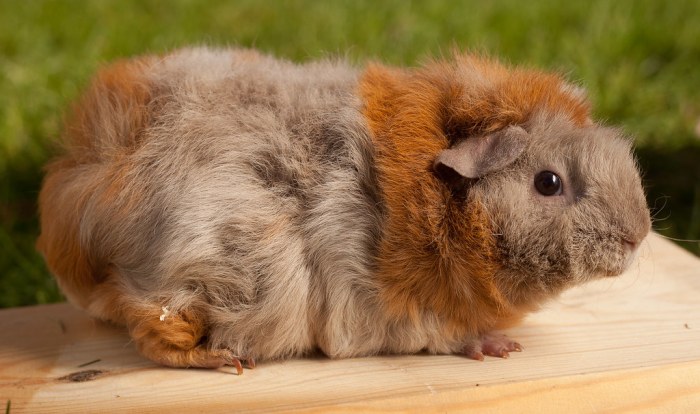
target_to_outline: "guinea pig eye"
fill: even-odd
[[[562,192],[562,183],[560,177],[556,174],[550,171],[543,171],[538,173],[535,177],[534,182],[535,187],[540,194],[547,196],[560,195]]]

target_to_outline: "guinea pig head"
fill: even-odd
[[[578,125],[565,116],[541,112],[521,125],[507,127],[491,133],[462,139],[440,153],[435,160],[434,168],[454,190],[454,197],[465,197],[465,205],[480,203],[488,215],[496,242],[500,266],[494,276],[503,293],[516,305],[537,302],[566,288],[596,278],[619,275],[630,265],[640,244],[650,229],[650,217],[630,142],[617,130],[592,124]]]

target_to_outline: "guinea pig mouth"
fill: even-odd
[[[625,268],[621,268],[619,269],[611,270],[607,270],[602,273],[602,276],[605,277],[615,277],[620,275],[627,269]]]
[[[623,250],[614,256],[618,256],[606,266],[600,268],[599,271],[602,277],[613,277],[618,276],[625,272],[629,268],[636,258],[638,251],[637,246],[627,243],[623,243]]]
[[[617,264],[618,265],[612,264],[595,268],[591,273],[593,279],[604,278],[610,278],[620,276],[627,268],[627,266],[621,263]]]

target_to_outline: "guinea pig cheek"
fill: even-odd
[[[571,233],[567,226],[566,211],[567,198],[561,195],[547,197],[539,194],[527,178],[527,185],[521,180],[501,183],[498,199],[490,207],[493,222],[503,251],[506,256],[504,260],[520,271],[526,270],[533,273],[550,273],[549,258],[560,257],[567,254],[568,246],[562,245],[553,234],[560,235]]]

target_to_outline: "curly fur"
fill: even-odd
[[[636,246],[649,230],[649,217],[630,147],[617,131],[593,124],[584,95],[556,75],[505,67],[489,59],[458,54],[453,62],[434,62],[410,71],[370,64],[363,72],[340,62],[323,61],[297,65],[251,51],[198,48],[117,63],[100,71],[64,128],[65,153],[49,165],[40,198],[42,234],[37,244],[68,298],[97,317],[126,325],[139,350],[150,359],[172,366],[218,366],[224,349],[239,357],[269,359],[298,356],[319,348],[333,358],[383,353],[460,352],[472,338],[513,323],[568,286],[624,270]],[[515,124],[527,131],[527,143],[506,166],[474,179],[435,170],[440,152]],[[566,186],[562,197],[546,198],[535,192],[531,178],[544,168],[559,173]]]

